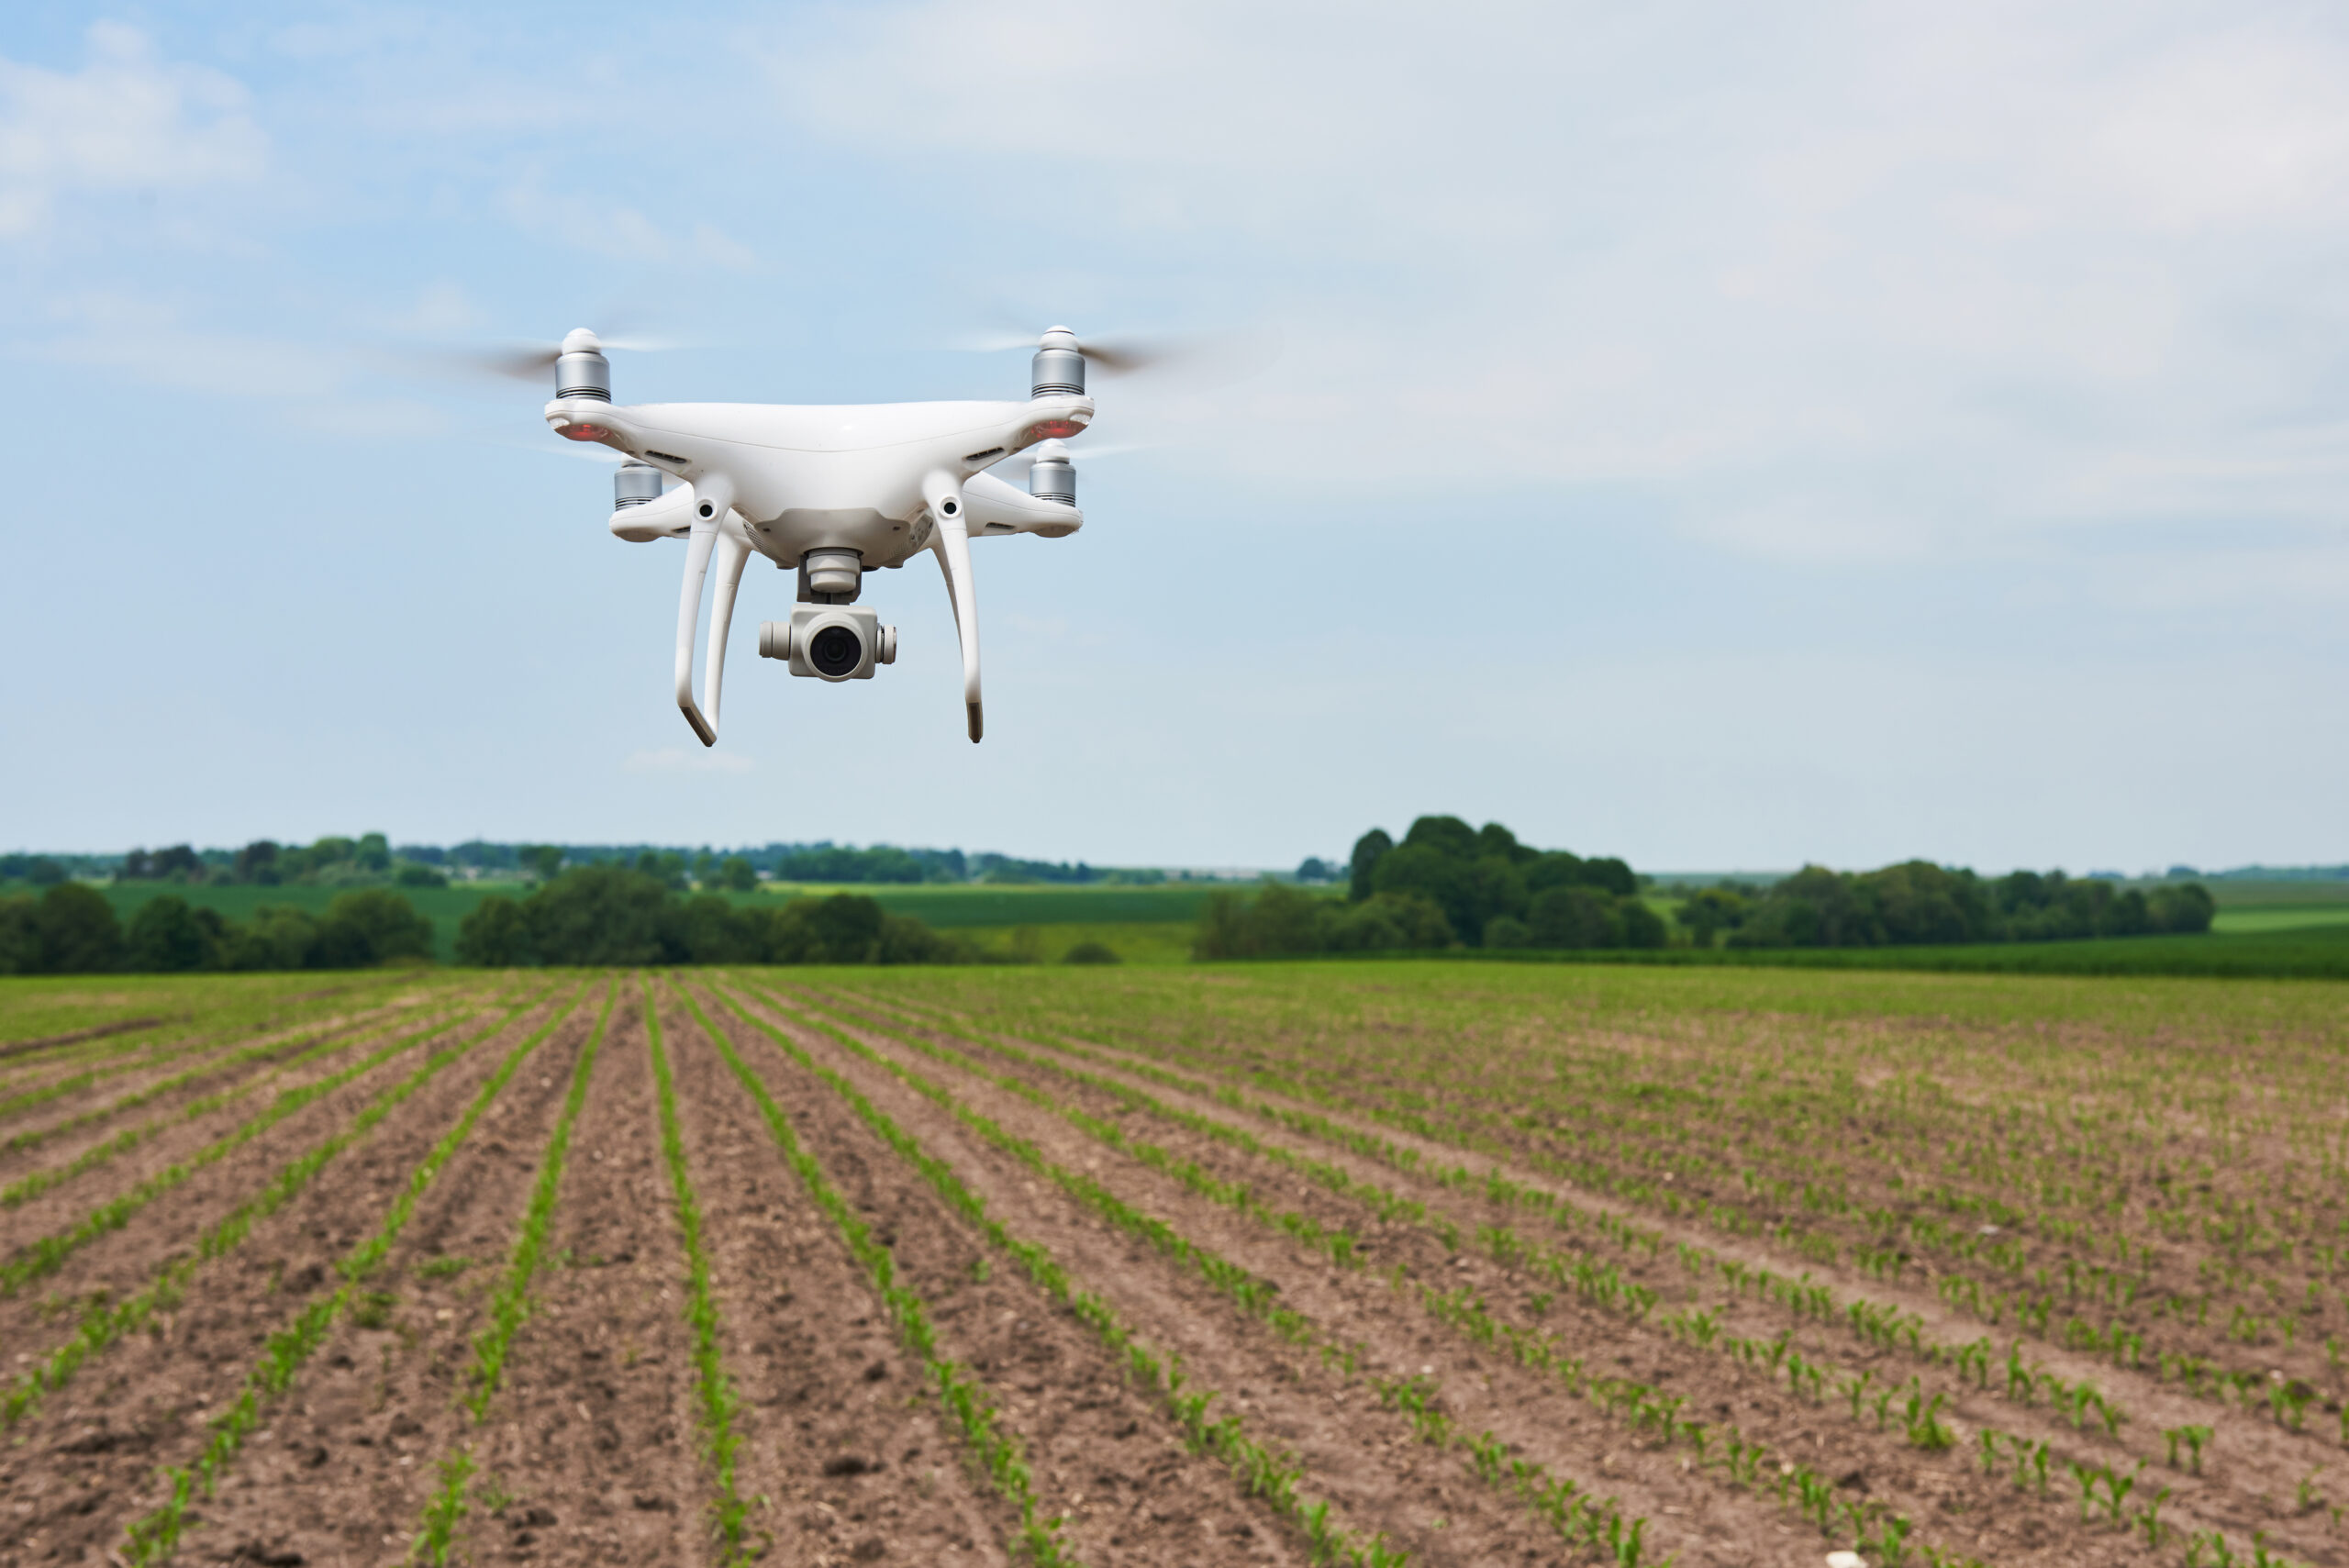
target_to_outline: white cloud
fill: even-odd
[[[1090,11],[1037,35],[975,0],[828,12],[770,56],[779,105],[841,142],[952,178],[1013,178],[1032,218],[1099,275],[1147,273],[1207,320],[1253,311],[1283,322],[1288,350],[1273,375],[1222,398],[1170,398],[1120,384],[1104,398],[1104,431],[1144,425],[1237,471],[1319,472],[1353,486],[1465,476],[1485,484],[1635,485],[1697,534],[1741,548],[1830,559],[2001,551],[2090,507],[2110,521],[2219,505],[2247,523],[2349,510],[2334,452],[2254,474],[2265,432],[2328,403],[2343,312],[2332,266],[2349,229],[2349,34],[2324,11],[2133,4],[1777,9],[1481,4],[1289,8],[1166,0]],[[2141,453],[2206,453],[2196,472],[2164,482]],[[1038,309],[1068,294],[1065,261],[1052,287],[1027,280]]]
[[[49,228],[60,199],[79,192],[156,193],[257,178],[267,163],[268,140],[249,114],[249,95],[237,81],[209,68],[161,61],[146,34],[117,23],[98,23],[89,30],[90,61],[78,73],[65,73],[0,59],[0,238],[23,238]]]

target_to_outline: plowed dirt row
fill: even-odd
[[[1090,1280],[1161,1341],[1179,1349],[1202,1383],[1240,1397],[1239,1409],[1306,1462],[1305,1491],[1330,1496],[1363,1533],[1383,1532],[1424,1562],[1546,1561],[1564,1555],[1564,1544],[1509,1496],[1474,1479],[1458,1455],[1416,1442],[1403,1416],[1385,1409],[1364,1381],[1340,1378],[1146,1247],[1101,1231],[1063,1197],[991,1149],[970,1141],[970,1158],[986,1162],[996,1189],[1064,1237]],[[1599,1422],[1578,1402],[1500,1359],[1459,1344],[1369,1272],[1346,1273],[1077,1133],[1060,1118],[865,1031],[850,1030],[870,1047],[933,1079],[1064,1166],[1084,1172],[1132,1205],[1280,1287],[1280,1299],[1365,1349],[1362,1371],[1375,1377],[1433,1376],[1443,1385],[1447,1410],[1469,1434],[1490,1430],[1508,1443],[1513,1456],[1535,1461],[1651,1520],[1651,1549],[1665,1553],[1694,1543],[1662,1529],[1684,1518],[1707,1529],[1729,1528],[1693,1512],[1706,1498],[1668,1459],[1649,1464],[1626,1437],[1576,1453],[1572,1437]],[[945,1121],[923,1101],[819,1035],[807,1034],[870,1095],[893,1094],[911,1115]]]
[[[713,1282],[724,1324],[724,1352],[745,1403],[739,1489],[767,1500],[751,1520],[785,1563],[824,1560],[993,1563],[1004,1561],[996,1542],[1009,1512],[974,1484],[960,1459],[957,1436],[942,1427],[921,1367],[903,1354],[870,1284],[783,1158],[754,1106],[689,1014],[664,996],[663,1027],[675,1050],[680,1116],[703,1207]],[[839,1144],[814,1099],[775,1072],[763,1043],[740,1042],[837,1183],[894,1231],[900,1262],[937,1222],[901,1215],[902,1192],[878,1195],[834,1159]]]
[[[2058,1425],[2037,1411],[1977,1396],[1921,1363],[1903,1363],[1835,1329],[1798,1332],[1796,1342],[1815,1355],[1897,1384],[1921,1372],[1955,1396],[1965,1447],[1935,1458],[1910,1447],[1898,1419],[1884,1430],[1850,1420],[1843,1400],[1829,1390],[1824,1407],[1717,1354],[1683,1345],[1657,1329],[1584,1306],[1549,1282],[1507,1268],[1474,1251],[1453,1254],[1423,1226],[1382,1224],[1368,1207],[1304,1182],[1295,1173],[1156,1118],[1130,1117],[1129,1129],[1226,1179],[1249,1183],[1267,1201],[1367,1237],[1375,1270],[1400,1265],[1442,1290],[1471,1290],[1501,1319],[1559,1335],[1596,1374],[1611,1372],[1661,1387],[1782,1456],[1831,1467],[1847,1494],[1880,1502],[1912,1518],[1921,1540],[1987,1552],[1998,1562],[2135,1562],[2138,1551],[2124,1534],[2085,1540],[2065,1526],[2072,1496],[2059,1494],[2037,1507],[2016,1498],[2004,1474],[1984,1475],[1971,1450],[1972,1428],[1987,1425],[2054,1441],[2058,1451],[2103,1463],[2113,1445]],[[1553,1245],[1567,1240],[1537,1219],[1363,1161],[1332,1158],[1362,1176],[1452,1214],[1464,1235],[1486,1224],[1508,1225]],[[2274,1524],[2273,1511],[2209,1486],[2181,1485],[2174,1513],[2188,1529],[2219,1523],[2241,1535]],[[1119,1101],[1060,1075],[984,1052],[988,1068],[1029,1083],[1094,1115],[1116,1119]],[[1633,1438],[1623,1426],[1559,1407],[1544,1423],[1552,1430],[1580,1426],[1583,1473]],[[1606,1247],[1601,1256],[1653,1282],[1669,1302],[1697,1294],[1669,1251],[1644,1267]],[[1791,1323],[1759,1306],[1730,1306],[1725,1331],[1766,1338]],[[1367,1310],[1397,1309],[1385,1332],[1408,1332],[1427,1322],[1419,1309],[1375,1290]],[[957,1092],[1016,1101],[966,1075],[955,1075]],[[1757,1560],[1752,1519],[1729,1561]],[[1063,1123],[1062,1146],[1103,1150]],[[1577,1404],[1544,1380],[1537,1395],[1554,1406]],[[1294,1148],[1297,1141],[1254,1129],[1266,1144]],[[970,1048],[971,1040],[918,1030],[921,1036]],[[1186,1106],[1224,1120],[1223,1106]],[[1299,1151],[1331,1159],[1336,1151],[1319,1147]],[[1687,1448],[1661,1456],[1669,1463],[1687,1457]],[[1787,1522],[1767,1507],[1772,1530]],[[898,1048],[910,1065],[927,1060]],[[930,1063],[933,1077],[952,1073]]]
[[[399,1040],[414,1038],[435,1024],[465,1014],[435,1012],[420,1018],[395,1020],[382,1034],[354,1029],[340,1038],[366,1037],[353,1044],[289,1070],[279,1057],[250,1063],[236,1075],[189,1086],[172,1097],[183,1101],[232,1086],[239,1078],[255,1080],[255,1091],[192,1119],[168,1120],[149,1138],[89,1169],[79,1177],[63,1180],[8,1210],[0,1224],[6,1256],[32,1240],[72,1225],[94,1209],[183,1161],[269,1107],[277,1095],[329,1078]],[[402,1052],[319,1102],[320,1106],[353,1095],[370,1096],[383,1082],[400,1074],[412,1055]],[[81,1149],[112,1137],[120,1128],[106,1127],[93,1138],[51,1151],[42,1168],[64,1169]],[[269,1143],[316,1119],[305,1117],[315,1106],[277,1124],[261,1142]],[[136,1121],[170,1115],[167,1109],[150,1104],[133,1113]],[[285,1054],[295,1057],[328,1040],[317,1040],[289,1045]],[[159,1197],[154,1207],[173,1202],[178,1193]],[[52,1282],[43,1281],[33,1288],[47,1290]]]
[[[0,1342],[31,1347],[61,1337],[73,1302],[137,1289],[150,1279],[160,1261],[194,1242],[208,1225],[262,1187],[290,1157],[347,1123],[368,1101],[417,1069],[433,1050],[478,1033],[495,1015],[473,1015],[424,1047],[403,1051],[306,1105],[146,1203],[118,1229],[98,1234],[81,1245],[52,1273],[33,1281],[13,1298],[0,1298]],[[70,1183],[0,1218],[0,1234],[11,1257],[32,1241],[77,1224],[94,1210],[135,1188],[139,1181],[228,1130],[177,1129],[161,1150],[146,1146],[95,1174],[90,1184]],[[478,1047],[440,1074],[476,1083],[489,1071],[482,1062],[490,1047]],[[355,1063],[345,1061],[316,1064],[328,1076]],[[264,1107],[241,1106],[232,1127]],[[388,1036],[362,1053],[392,1044]]]
[[[1416,1443],[1403,1417],[1385,1410],[1363,1381],[1345,1379],[1277,1336],[1146,1244],[1104,1227],[1008,1156],[963,1131],[959,1123],[819,1033],[796,1026],[788,1013],[774,1015],[803,1043],[951,1162],[1014,1231],[1049,1244],[1085,1285],[1104,1296],[1152,1342],[1179,1353],[1196,1385],[1219,1390],[1260,1442],[1293,1452],[1306,1468],[1299,1490],[1332,1500],[1349,1528],[1366,1539],[1382,1533],[1422,1561],[1537,1561],[1561,1556],[1561,1542],[1508,1497],[1473,1480],[1454,1455]],[[971,1096],[993,1118],[1213,1250],[1281,1285],[1282,1298],[1351,1338],[1363,1328],[1353,1304],[1319,1289],[1313,1271],[1286,1243],[1264,1244],[1227,1225],[1223,1212],[1172,1200],[1092,1150],[1071,1148],[1053,1123],[1008,1096],[983,1101]],[[1260,1537],[1292,1553],[1302,1545],[1260,1505],[1248,1502],[1236,1522],[1211,1522],[1196,1547],[1229,1557]],[[1373,1345],[1376,1372],[1416,1374],[1442,1351],[1433,1335],[1414,1330],[1395,1345]],[[1519,1422],[1481,1387],[1472,1413],[1508,1437]],[[1547,1444],[1529,1430],[1518,1452],[1545,1460]],[[1626,1508],[1637,1512],[1642,1500],[1611,1480],[1604,1490],[1622,1493]]]
[[[2199,1423],[2214,1430],[2203,1474],[2165,1473],[2156,1482],[2176,1491],[2164,1517],[2183,1531],[2221,1529],[2236,1540],[2266,1530],[2279,1549],[2304,1551],[2315,1562],[2335,1548],[2322,1521],[2292,1506],[2292,1483],[2332,1462],[2339,1450],[2314,1418],[2297,1434],[2236,1408],[2192,1397],[2174,1384],[2042,1341],[2021,1341],[2025,1359],[2071,1381],[2095,1383],[2131,1414],[2118,1443],[2096,1428],[2076,1429],[2044,1404],[2023,1405],[1971,1392],[1942,1373],[1939,1385],[1960,1394],[1954,1409],[1965,1429],[1988,1428],[2052,1443],[2056,1451],[2127,1469],[2141,1458],[2158,1467],[2166,1455],[2163,1429]],[[1598,1254],[1675,1300],[1687,1296],[1690,1278],[1674,1259],[1673,1248],[1684,1242],[1753,1266],[1814,1273],[1833,1285],[1840,1299],[1860,1296],[1915,1314],[1931,1337],[1962,1345],[1987,1332],[1983,1324],[1949,1310],[1929,1292],[1812,1263],[1794,1262],[1765,1246],[1642,1212],[1517,1166],[1450,1148],[1395,1129],[1252,1090],[1254,1097],[1306,1109],[1418,1151],[1436,1168],[1464,1164],[1478,1172],[1493,1167],[1530,1186],[1567,1194],[1586,1210],[1626,1216],[1666,1239],[1653,1258],[1599,1245]],[[1795,1324],[1786,1314],[1721,1292],[1717,1275],[1706,1281],[1702,1299],[1723,1314],[1724,1332],[1765,1338],[1792,1327],[1797,1346],[1857,1371],[1873,1370],[1899,1381],[1934,1371],[1914,1355],[1884,1352],[1838,1327]],[[1546,1229],[1536,1219],[1352,1155],[1334,1144],[1315,1144],[1309,1151],[1361,1176],[1455,1210],[1469,1223],[1516,1224],[1530,1234]],[[1089,1062],[1080,1064],[1191,1110],[1229,1121],[1236,1115],[1219,1103]],[[2026,1510],[2013,1510],[2026,1537],[2061,1554],[2088,1551],[2060,1526],[2072,1511],[2058,1491],[2043,1523],[2032,1529]],[[1268,1143],[1301,1148],[1301,1141],[1251,1120],[1248,1129]],[[2005,1560],[2025,1561],[2019,1549],[1985,1537]],[[1964,1469],[1963,1454],[1935,1468]],[[1037,1079],[1059,1093],[1057,1074]],[[2001,1358],[2013,1336],[1996,1341]]]
[[[690,1343],[681,1314],[681,1246],[659,1151],[657,1115],[641,1007],[633,982],[625,978],[578,1123],[554,1218],[549,1269],[534,1293],[534,1314],[515,1339],[502,1391],[477,1435],[475,1460],[510,1499],[497,1507],[498,1491],[481,1497],[462,1538],[474,1562],[689,1563],[706,1561],[707,1486],[697,1456]]]
[[[838,1094],[724,1011],[711,1015],[770,1085],[813,1153],[892,1249],[905,1281],[929,1302],[945,1355],[977,1372],[1027,1451],[1043,1512],[1070,1517],[1063,1536],[1083,1562],[1158,1564],[1193,1562],[1210,1548],[1221,1561],[1285,1562],[1296,1561],[1220,1466],[1186,1452],[1163,1416],[1125,1379],[1085,1328],[1000,1261],[986,1265],[985,1246],[954,1218],[913,1170],[860,1123]],[[990,1529],[958,1544],[989,1562],[1003,1560],[998,1540],[1013,1526],[1008,1507],[989,1498]],[[928,1466],[944,1474],[963,1469],[955,1439],[925,1450]],[[893,1362],[886,1381],[907,1398],[920,1393],[918,1369]],[[897,1478],[899,1489],[916,1484],[918,1472]],[[886,1561],[920,1561],[888,1551]],[[877,1316],[872,1332],[886,1335]]]
[[[329,1163],[300,1195],[258,1226],[242,1246],[199,1272],[179,1308],[160,1319],[161,1332],[117,1342],[16,1427],[0,1467],[0,1495],[9,1498],[17,1562],[78,1562],[117,1543],[127,1520],[154,1503],[157,1467],[187,1462],[206,1440],[203,1417],[235,1396],[265,1338],[316,1293],[331,1288],[331,1264],[380,1215],[395,1189],[456,1118],[506,1050],[545,1017],[542,1007],[523,1014],[440,1073],[369,1135]],[[124,1282],[136,1285],[171,1249],[194,1233],[156,1229],[142,1251],[123,1250],[116,1268]],[[62,1319],[7,1341],[43,1351],[68,1331]],[[279,1162],[302,1145],[288,1142],[269,1149]],[[223,1188],[220,1203],[233,1203],[245,1190]]]
[[[431,1463],[470,1420],[458,1406],[473,1334],[483,1326],[486,1293],[529,1193],[578,1053],[591,1030],[600,997],[591,993],[567,1021],[535,1050],[434,1182],[385,1265],[362,1285],[371,1296],[358,1314],[346,1315],[265,1434],[252,1442],[210,1507],[201,1536],[181,1550],[186,1561],[281,1562],[295,1553],[321,1568],[376,1562],[406,1550],[438,1477]]]
[[[86,1095],[42,1104],[8,1127],[0,1143],[0,1182],[16,1179],[32,1169],[66,1163],[83,1151],[113,1136],[126,1124],[175,1111],[191,1100],[232,1089],[279,1069],[284,1062],[320,1044],[396,1021],[396,1015],[389,1009],[373,1017],[228,1038],[161,1063],[134,1081],[106,1081]],[[183,1075],[190,1080],[118,1110],[114,1106]],[[240,1063],[234,1058],[249,1051],[267,1053]]]
[[[362,1027],[447,995],[442,987],[415,987],[394,996],[373,995],[362,1005],[287,1010],[284,1014],[250,1024],[200,1018],[154,1039],[104,1042],[77,1049],[76,1054],[20,1071],[0,1084],[0,1138],[83,1112],[136,1090],[244,1048],[322,1030]],[[89,1083],[24,1106],[18,1096],[86,1075]]]

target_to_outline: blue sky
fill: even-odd
[[[17,6],[0,22],[0,406],[10,437],[6,614],[0,616],[0,842],[70,850],[382,828],[399,840],[900,840],[1118,862],[1283,864],[1438,809],[1654,869],[1940,861],[2088,868],[2349,860],[2349,29],[2335,8],[2294,5],[1429,6],[1140,4],[1046,14],[945,1],[828,6]],[[754,566],[739,609],[720,748],[698,748],[666,691],[681,547],[610,539],[608,474],[544,432],[541,389],[450,371],[451,350],[631,323],[695,346],[616,359],[620,398],[817,401],[1021,395],[1025,356],[954,351],[974,334],[1064,320],[1083,330],[1197,331],[1216,351],[1185,376],[1102,384],[1080,536],[979,546],[989,732],[963,740],[951,619],[934,571],[876,577],[868,596],[901,631],[901,660],[874,682],[823,687],[754,659],[755,623],[786,608],[789,580]]]

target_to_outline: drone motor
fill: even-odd
[[[622,463],[615,473],[615,510],[624,510],[659,499],[662,490],[662,473],[651,465],[631,459]]]
[[[596,333],[583,327],[567,333],[555,361],[557,399],[577,398],[611,403],[610,366]]]
[[[1066,447],[1058,439],[1048,439],[1038,444],[1030,476],[1030,492],[1033,496],[1072,506],[1075,506],[1075,473]]]
[[[1084,395],[1085,386],[1085,358],[1073,331],[1065,327],[1052,327],[1044,333],[1031,364],[1031,399],[1055,395]]]

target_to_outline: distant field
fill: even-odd
[[[851,885],[777,884],[743,897],[767,898],[846,892],[870,895],[893,913],[914,916],[939,929],[1076,924],[1112,925],[1194,921],[1217,885],[1196,884],[1138,887],[854,884]]]
[[[1606,950],[1585,952],[1512,951],[1446,955],[1504,962],[1586,962],[1636,965],[1838,969],[2055,975],[2156,975],[2349,979],[2349,922],[2303,923],[2288,929],[2062,941],[1833,949]]]
[[[1216,886],[1192,884],[1160,887],[1114,887],[848,884],[766,884],[756,892],[729,895],[737,902],[759,906],[779,900],[843,892],[871,896],[893,913],[913,916],[938,929],[957,930],[993,949],[1008,949],[1011,930],[1032,926],[1051,931],[1041,941],[1045,956],[1055,960],[1078,940],[1104,940],[1130,962],[1163,962],[1169,956],[1188,957],[1189,927]],[[125,922],[148,901],[167,892],[239,921],[263,905],[293,906],[319,915],[343,888],[321,886],[182,885],[162,883],[122,883],[98,886]],[[459,924],[483,899],[495,894],[518,898],[530,891],[526,884],[484,882],[437,888],[395,888],[435,926],[437,959],[451,961]],[[1180,928],[1179,942],[1163,929],[1145,938],[1125,927]],[[1113,937],[1094,928],[1120,928]]]
[[[1058,963],[1070,949],[1084,941],[1097,941],[1109,948],[1125,963],[1159,964],[1188,962],[1196,927],[1192,921],[1163,922],[1059,923],[1002,927],[957,927],[954,935],[972,940],[988,955]]]
[[[2224,933],[2264,933],[2316,929],[2349,923],[2349,901],[2338,903],[2266,903],[2254,905],[2222,904],[2213,921],[2213,930]]]
[[[2204,883],[2221,909],[2286,905],[2349,906],[2349,880],[2307,881],[2240,881],[2216,880]]]
[[[297,885],[186,885],[142,882],[103,884],[98,888],[126,924],[139,906],[160,895],[170,894],[184,898],[190,905],[215,909],[229,919],[243,920],[261,906],[294,906],[318,916],[345,887]],[[395,888],[435,927],[435,957],[444,962],[453,958],[455,936],[462,920],[485,897],[496,893],[517,897],[528,891],[521,884],[478,883],[439,888]]]

